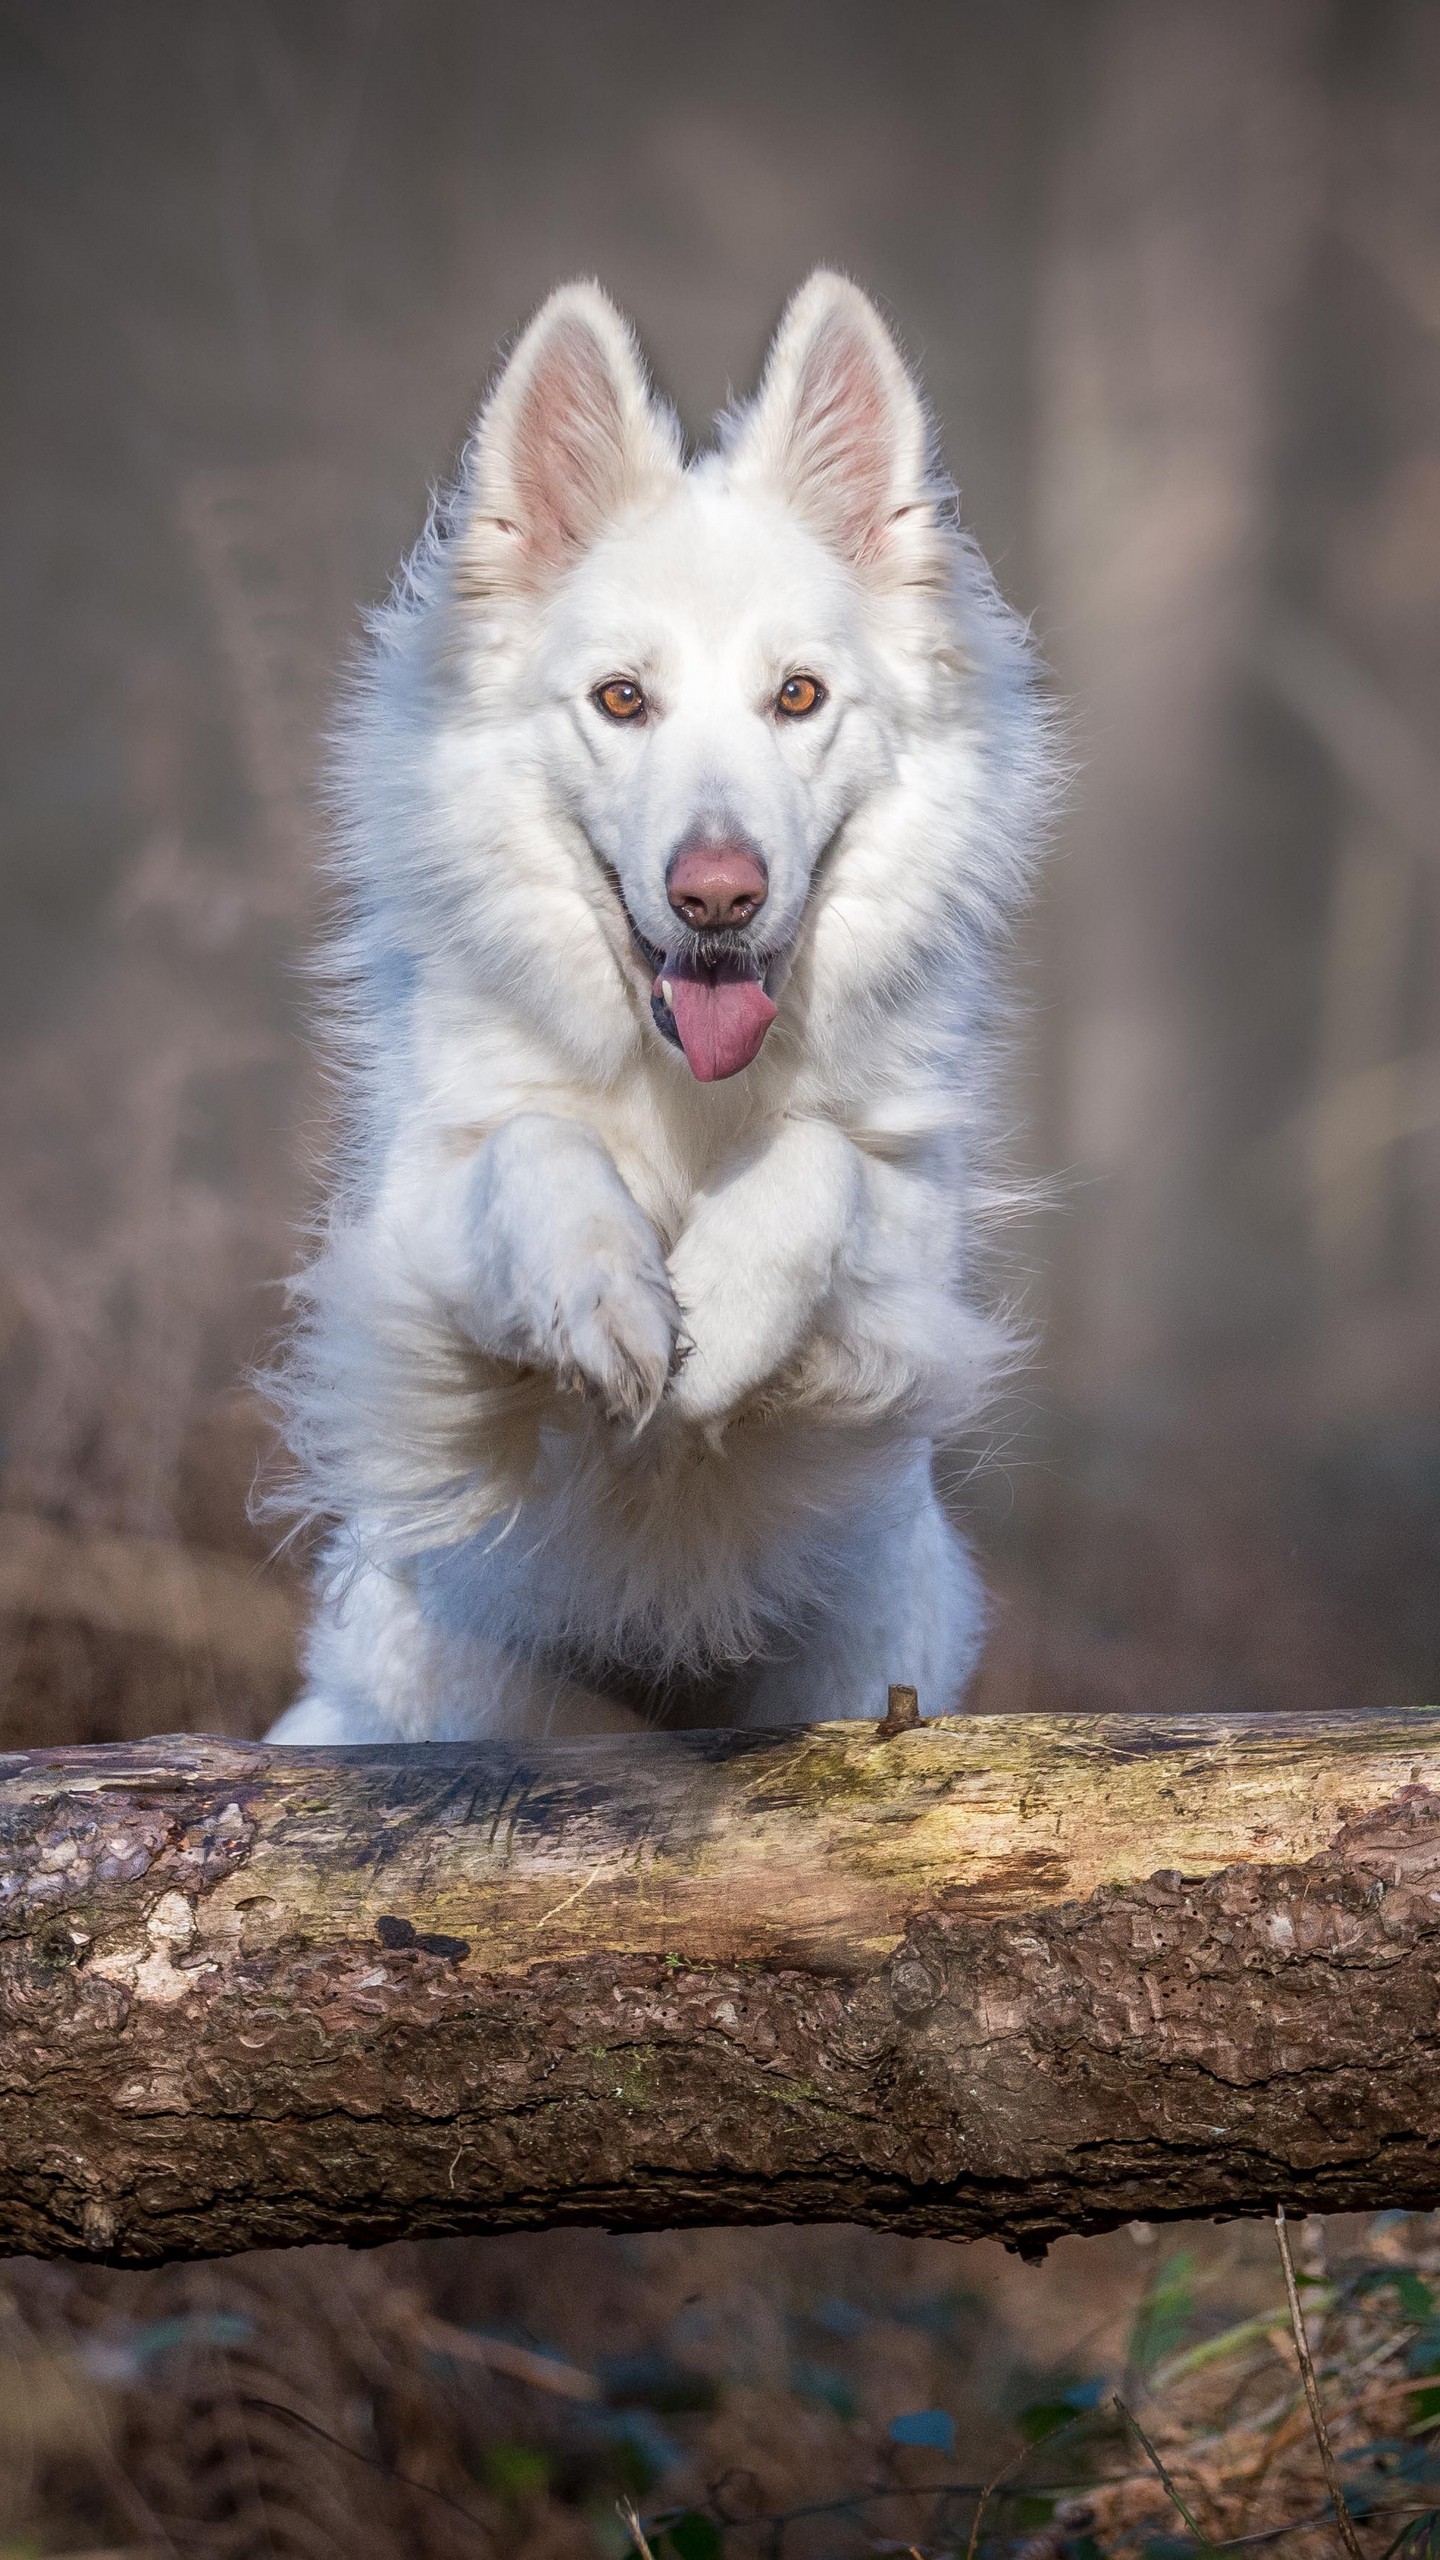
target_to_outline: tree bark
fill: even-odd
[[[297,1750],[183,1738],[0,1758],[0,2247],[136,2263],[273,2245],[595,2222],[618,2226],[847,2218],[907,2232],[998,2235],[1024,2248],[1132,2218],[1440,2202],[1440,1710],[1302,1717],[1007,1717],[507,1745]]]

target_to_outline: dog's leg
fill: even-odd
[[[408,1575],[364,1564],[334,1576],[323,1590],[307,1647],[307,1687],[301,1698],[271,1728],[268,1741],[310,1745],[402,1741],[451,1741],[637,1730],[644,1721],[631,1709],[539,1663],[506,1654],[470,1631],[448,1628],[425,1603]]]
[[[590,1392],[612,1419],[639,1425],[655,1412],[672,1368],[679,1317],[658,1239],[617,1172],[598,1135],[576,1122],[535,1112],[509,1120],[429,1195],[403,1242],[438,1276],[463,1326],[481,1348],[506,1359],[550,1367],[564,1384]]]
[[[857,1152],[840,1130],[820,1122],[792,1122],[753,1153],[737,1161],[699,1198],[670,1258],[670,1274],[690,1347],[670,1392],[673,1406],[686,1419],[703,1424],[719,1419],[776,1372],[803,1342],[833,1286],[838,1256],[864,1211],[864,1170]]]
[[[984,1640],[984,1596],[974,1563],[934,1492],[929,1447],[920,1448],[906,1469],[847,1525],[833,1552],[833,1599],[814,1627],[786,1658],[765,1665],[750,1691],[747,1721],[755,1725],[884,1716],[888,1685],[899,1681],[916,1687],[924,1714],[948,1713],[957,1707]]]

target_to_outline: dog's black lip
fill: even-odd
[[[652,943],[639,929],[622,897],[620,901],[634,944],[645,962],[653,982],[658,980],[666,960],[666,953]],[[650,1000],[651,1017],[657,1031],[673,1048],[684,1049],[671,1007],[652,985]]]
[[[673,1012],[662,996],[652,991],[650,999],[651,1018],[658,1032],[673,1047],[683,1050],[683,1045]]]

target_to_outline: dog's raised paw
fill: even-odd
[[[676,1358],[679,1313],[664,1277],[593,1269],[566,1289],[555,1311],[555,1364],[562,1385],[589,1395],[614,1423],[643,1427],[659,1407]]]

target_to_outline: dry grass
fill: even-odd
[[[1023,2270],[994,2249],[885,2241],[845,2230],[610,2240],[598,2234],[352,2253],[325,2249],[131,2277],[14,2262],[0,2274],[0,2560],[126,2552],[162,2560],[441,2560],[494,2552],[518,2560],[618,2560],[641,2547],[621,2516],[631,2501],[654,2560],[811,2560],[882,2551],[985,2560],[1169,2560],[1244,2543],[1309,2557],[1341,2548],[1300,2375],[1273,2234],[1253,2225],[1061,2245],[1045,2269]],[[1440,2222],[1385,2216],[1296,2227],[1299,2286],[1326,2419],[1364,2560],[1436,2547],[1440,2517]]]
[[[1297,2290],[1323,2412],[1356,2542],[1364,2554],[1433,2549],[1440,2538],[1440,2459],[1433,2450],[1440,2409],[1440,2233],[1433,2219],[1382,2215],[1365,2230],[1363,2245],[1329,2266],[1321,2221],[1301,2225]],[[1345,2539],[1330,2499],[1277,2260],[1273,2300],[1208,2337],[1182,2339],[1146,2376],[1145,2431],[1206,2542],[1218,2548],[1270,2536],[1289,2554],[1331,2553]],[[1054,2542],[1087,2540],[1105,2554],[1171,2548],[1181,2519],[1153,2464],[1132,2459],[1063,2513]]]

